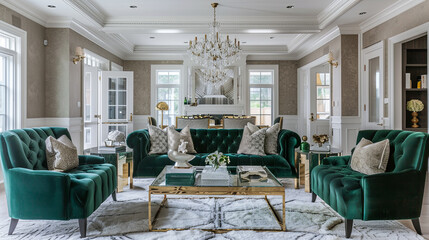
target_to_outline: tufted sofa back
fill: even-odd
[[[225,153],[237,153],[242,137],[243,131],[242,129],[191,129],[191,133],[195,149],[199,153],[209,153],[217,151]]]
[[[374,142],[378,142],[388,138],[390,142],[390,154],[386,172],[398,172],[407,169],[415,169],[421,171],[426,171],[427,167],[428,138],[429,135],[425,133],[408,131],[396,130],[364,130],[359,132],[357,139],[357,145],[363,137]]]
[[[1,157],[4,171],[7,171],[8,169],[18,167],[36,170],[47,170],[46,156],[45,149],[46,151],[45,141],[48,136],[52,136],[57,138],[65,134],[70,140],[71,138],[67,128],[55,128],[43,127],[41,128],[17,129],[0,133],[0,143]]]

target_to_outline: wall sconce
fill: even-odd
[[[331,66],[335,66],[337,69],[338,65],[338,61],[335,61],[334,56],[333,58],[333,54],[330,50],[329,53],[328,58],[328,62]]]
[[[84,50],[80,47],[76,47],[75,52],[75,57],[73,59],[73,63],[76,64],[81,61],[85,58],[83,51]]]

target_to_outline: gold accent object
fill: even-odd
[[[334,59],[333,54],[331,51],[329,51],[328,62],[331,66],[335,66],[337,69],[339,62]]]
[[[74,56],[72,60],[74,64],[76,64],[81,61],[85,58],[83,51],[81,47],[76,47],[75,52],[75,58]]]
[[[156,110],[161,111],[161,128],[164,128],[163,121],[163,111],[168,111],[169,109],[169,107],[167,103],[165,102],[159,102],[158,104],[157,102],[156,109]]]
[[[414,111],[414,112],[411,113],[412,117],[411,121],[413,124],[412,123],[412,128],[417,128],[420,126],[417,124],[419,121],[420,120],[416,117],[418,117],[418,113]]]

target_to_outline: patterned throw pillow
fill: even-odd
[[[266,155],[265,152],[264,148],[265,138],[266,129],[261,129],[253,133],[250,130],[247,126],[245,126],[243,132],[243,134],[241,142],[238,150],[237,153],[242,154],[246,154],[264,156]]]
[[[186,142],[188,142],[187,146],[186,144],[187,153],[196,153],[191,135],[189,126],[187,125],[186,127],[182,129],[180,133],[176,131],[175,127],[173,126],[168,127],[168,150],[171,151],[169,150],[177,151],[180,144],[180,140],[182,139]]]
[[[379,142],[373,143],[369,140],[362,138],[358,145],[356,147],[351,160],[350,167],[354,170],[368,175],[380,173],[384,173],[386,171],[387,165],[389,158],[390,150],[389,139],[384,140]]]
[[[281,129],[280,130],[280,125],[281,124],[277,123],[272,126],[266,129],[265,140],[265,144],[264,149],[266,154],[278,154],[277,148],[278,144],[278,135]],[[247,122],[247,126],[251,132],[252,134],[260,129],[255,125],[249,122],[248,124]]]
[[[148,124],[148,130],[150,137],[150,141],[151,145],[150,149],[149,154],[163,154],[167,153],[168,149],[168,140],[167,129],[162,129],[158,127],[154,126]]]
[[[50,136],[45,140],[47,161],[47,166],[49,170],[60,171],[65,171],[73,169],[79,166],[79,161],[77,151],[77,149],[71,141],[66,135],[62,135],[60,138],[56,139],[54,137]]]

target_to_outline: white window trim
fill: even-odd
[[[22,128],[26,126],[27,118],[27,33],[23,30],[9,24],[3,21],[0,21],[0,31],[3,31],[9,35],[13,35],[17,37],[16,41],[15,52],[17,53],[15,61],[16,65],[15,72],[17,81],[16,82],[16,98],[15,109],[19,109],[16,113],[15,128]]]
[[[157,119],[157,110],[155,109],[157,102],[157,90],[156,92],[157,87],[156,78],[156,72],[160,70],[168,70],[175,71],[179,70],[180,72],[179,95],[179,116],[182,112],[183,104],[184,96],[185,87],[184,86],[184,72],[183,65],[151,65],[151,109],[150,116],[156,119]],[[170,85],[166,84],[164,85],[167,87]]]
[[[278,96],[279,94],[278,81],[278,65],[247,65],[247,75],[246,79],[245,84],[243,84],[244,89],[246,89],[247,100],[246,101],[246,110],[248,114],[246,115],[250,115],[250,81],[249,83],[250,72],[257,71],[273,71],[274,75],[273,78],[273,82],[274,80],[272,87],[273,87],[272,110],[273,108],[272,116],[272,120],[273,122],[276,117],[278,117],[279,100]],[[259,84],[263,86],[267,84]],[[258,85],[252,84],[253,86],[257,86]]]
[[[113,62],[110,62],[111,66],[110,64],[110,70],[113,71],[123,71],[123,66],[120,65]]]
[[[110,65],[110,61],[107,59],[85,48],[84,51],[84,53],[85,55],[89,55],[99,61],[99,66],[96,66],[99,70],[104,71],[109,71]],[[87,65],[92,66],[92,65],[87,64]]]

